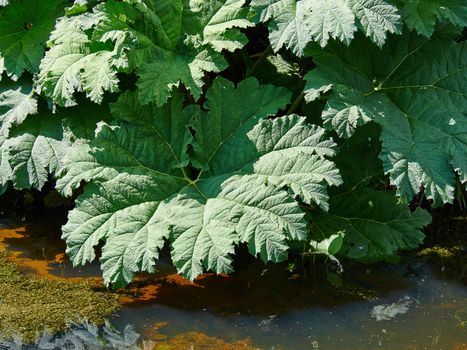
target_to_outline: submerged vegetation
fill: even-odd
[[[65,330],[69,322],[78,322],[84,318],[98,324],[102,324],[106,318],[115,312],[119,307],[116,295],[108,292],[97,282],[88,281],[76,282],[52,280],[20,272],[15,264],[8,261],[8,251],[2,250],[0,256],[0,337],[19,336],[26,342],[34,341],[40,332],[46,331],[52,333]]]

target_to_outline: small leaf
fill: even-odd
[[[10,127],[20,124],[25,120],[28,115],[37,113],[37,101],[34,95],[31,84],[20,80],[18,83],[0,83],[0,126],[7,134]]]
[[[60,118],[54,117],[46,114],[31,116],[18,127],[11,131],[7,142],[8,146],[8,158],[12,171],[12,180],[16,188],[21,189],[34,187],[40,190],[48,179],[49,174],[57,174],[61,166],[61,161],[66,151],[71,144],[67,141],[63,139],[62,123]]]
[[[344,241],[344,232],[339,232],[336,234],[334,234],[327,238],[326,238],[319,242],[312,243],[313,253],[318,253],[328,255],[336,255],[341,249],[343,245]]]

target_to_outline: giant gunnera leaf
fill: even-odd
[[[435,29],[435,25],[437,20],[444,22],[448,22],[461,28],[467,26],[467,2],[464,0],[397,0],[398,5],[401,9],[401,14],[409,29],[414,30],[418,33],[427,37],[430,37],[433,33]]]
[[[194,104],[184,108],[184,96],[175,90],[166,105],[158,108],[155,103],[141,106],[135,93],[124,93],[112,108],[117,120],[112,124],[100,124],[94,141],[73,148],[65,161],[63,176],[56,186],[67,195],[84,180],[88,182],[62,230],[67,244],[67,252],[76,266],[95,259],[95,247],[103,241],[101,261],[106,283],[119,286],[129,283],[137,271],[154,271],[159,252],[167,240],[170,244],[173,262],[180,273],[192,280],[207,269],[221,274],[230,272],[234,247],[241,242],[246,243],[250,252],[265,261],[282,261],[286,259],[289,241],[303,241],[307,239],[307,222],[297,200],[318,205],[325,211],[328,207],[327,186],[341,184],[339,172],[329,157],[334,155],[334,143],[326,137],[322,128],[306,123],[303,117],[290,115],[272,120],[266,119],[288,104],[291,94],[284,89],[271,86],[261,86],[253,79],[244,80],[236,88],[228,81],[218,77],[208,91],[203,110]],[[198,171],[186,167],[189,161]]]
[[[431,217],[426,211],[419,208],[412,214],[407,205],[398,202],[393,191],[375,191],[374,187],[388,184],[383,175],[383,163],[378,157],[381,147],[378,137],[380,130],[379,126],[374,123],[369,123],[357,130],[350,138],[342,140],[333,159],[336,165],[340,169],[344,183],[339,187],[331,189],[329,202],[330,208],[328,212],[324,212],[318,209],[311,212],[312,223],[311,232],[313,241],[321,243],[312,243],[315,253],[333,254],[331,242],[339,243],[343,235],[343,246],[339,251],[339,255],[365,262],[373,262],[389,258],[402,250],[414,249],[423,242],[424,236],[421,229],[430,223]],[[354,161],[357,155],[359,161]]]
[[[5,192],[7,188],[7,184],[11,177],[11,169],[9,164],[7,160],[8,156],[7,155],[7,151],[5,145],[6,135],[7,137],[6,132],[5,130],[0,128],[0,195]]]
[[[221,53],[222,50],[232,51],[242,47],[246,42],[246,37],[238,30],[253,25],[247,18],[247,10],[244,6],[246,0],[140,0],[136,1],[130,0],[119,1],[109,0],[94,7],[92,12],[61,19],[51,37],[52,48],[46,55],[41,64],[41,71],[38,81],[41,90],[58,104],[67,106],[75,104],[73,95],[75,91],[84,91],[93,102],[101,103],[105,91],[113,92],[118,90],[118,72],[137,70],[140,101],[144,104],[154,101],[160,106],[168,100],[172,87],[183,83],[197,100],[200,96],[205,72],[218,72],[226,68],[227,64]]]
[[[330,198],[330,209],[328,213],[317,211],[312,212],[312,234],[315,239],[322,240],[340,232],[344,233],[344,245],[338,254],[364,262],[372,262],[393,256],[400,250],[414,249],[423,242],[424,235],[420,230],[431,222],[431,217],[425,210],[418,208],[413,214],[405,204],[397,204],[393,191],[382,192],[363,187],[352,191],[345,191]]]
[[[0,82],[0,128],[5,130],[5,134],[8,134],[9,127],[22,123],[28,115],[37,113],[37,101],[34,95],[31,83],[21,80],[17,83],[5,82]]]
[[[412,34],[391,37],[382,50],[361,38],[354,40],[350,47],[335,45],[322,52],[314,52],[314,58],[317,68],[307,74],[306,100],[311,101],[322,93],[333,89],[322,116],[325,128],[336,131],[342,137],[350,137],[358,127],[372,120],[382,125],[382,151],[380,157],[383,161],[385,173],[389,173],[392,184],[396,185],[400,195],[410,200],[423,188],[428,198],[432,198],[436,204],[452,202],[455,182],[455,171],[464,183],[467,179],[467,42],[460,43],[436,38],[430,39]]]
[[[48,38],[57,18],[63,14],[66,1],[62,0],[49,0],[45,1],[37,0],[16,0],[9,3],[3,3],[4,8],[0,7],[0,55],[4,60],[4,66],[9,76],[16,80],[25,70],[34,73],[38,71],[39,64],[44,54],[46,45],[45,44]]]
[[[64,157],[74,143],[80,144],[86,140],[93,139],[97,122],[108,119],[104,108],[88,103],[82,103],[79,108],[66,109],[65,111],[57,110],[54,115],[46,109],[40,109],[38,114],[29,115],[25,120],[9,129],[1,129],[6,135],[8,131],[8,136],[5,141],[0,143],[0,169],[2,169],[2,176],[0,176],[0,184],[11,180],[15,188],[22,189],[32,188],[41,189],[48,180],[50,175],[56,176],[61,168]]]
[[[265,22],[269,21],[269,39],[275,52],[284,47],[290,49],[297,55],[302,56],[305,48],[310,42],[317,41],[323,48],[331,38],[340,40],[348,45],[354,37],[355,32],[359,29],[377,45],[382,46],[386,39],[387,33],[400,33],[401,21],[397,7],[385,0],[252,0],[251,5],[253,13],[258,21]]]

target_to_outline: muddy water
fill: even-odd
[[[88,324],[70,326],[69,332],[40,340],[42,344],[30,348],[75,348],[156,349],[160,350],[203,349],[461,349],[467,349],[467,287],[454,279],[444,279],[441,265],[433,265],[419,258],[407,256],[397,266],[384,264],[368,267],[356,266],[347,268],[342,275],[330,274],[321,277],[311,274],[309,269],[291,273],[283,266],[266,267],[259,263],[243,268],[233,276],[206,275],[191,283],[174,274],[169,262],[163,260],[161,271],[153,276],[141,276],[130,290],[120,291],[121,310],[109,319],[108,326],[97,328]],[[96,264],[80,270],[73,269],[63,254],[64,246],[57,238],[57,232],[48,232],[46,228],[16,227],[9,223],[0,221],[0,245],[13,251],[12,258],[24,272],[38,274],[45,278],[72,279],[99,277],[99,270]],[[26,349],[13,342],[0,341],[0,349]]]

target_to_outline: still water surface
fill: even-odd
[[[454,279],[445,279],[440,265],[433,265],[419,258],[407,256],[397,265],[383,264],[369,267],[359,266],[346,269],[341,276],[330,274],[332,284],[322,278],[291,273],[282,266],[267,268],[259,263],[243,268],[232,277],[207,275],[193,285],[174,275],[169,263],[163,263],[160,274],[138,281],[139,298],[122,297],[123,308],[110,319],[107,326],[98,328],[90,324],[72,325],[67,333],[42,338],[36,345],[23,345],[20,340],[0,340],[0,349],[157,349],[161,350],[200,349],[435,349],[467,350],[467,287]],[[49,265],[49,273],[62,278],[99,276],[98,265],[92,265],[82,270],[73,269],[67,261],[52,261],[50,256],[59,256],[64,247],[56,237],[44,234],[39,239],[22,234],[17,237],[4,238],[3,243],[9,249],[20,253],[19,258],[35,261],[45,259]],[[25,272],[35,272],[26,263]],[[0,223],[0,237],[2,228],[12,224]]]

